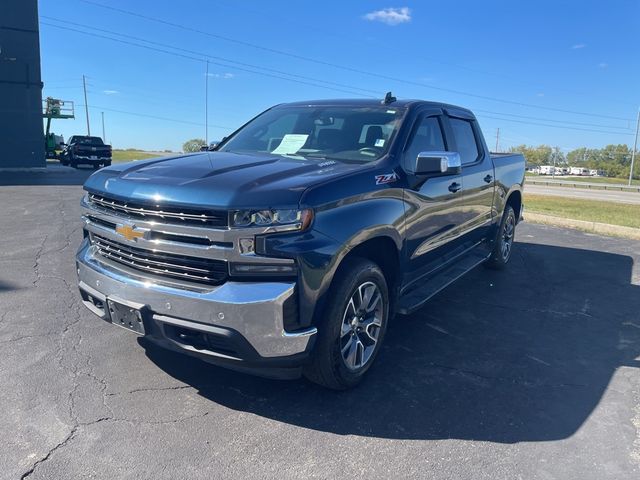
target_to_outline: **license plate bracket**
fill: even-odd
[[[107,299],[107,306],[110,319],[113,324],[134,332],[140,335],[145,335],[144,318],[144,308],[138,305],[130,305],[108,298]]]

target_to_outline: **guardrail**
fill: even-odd
[[[551,186],[570,187],[576,188],[591,189],[616,190],[620,191],[639,192],[640,194],[640,186],[634,185],[630,186],[622,184],[595,183],[585,182],[572,182],[561,180],[545,180],[537,178],[533,179],[530,177],[526,177],[525,183],[527,184]]]

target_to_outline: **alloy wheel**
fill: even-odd
[[[370,361],[376,348],[381,330],[384,311],[384,300],[378,285],[368,280],[356,288],[349,300],[343,316],[340,335],[340,341],[341,355],[345,365],[349,370],[354,371],[361,369]]]

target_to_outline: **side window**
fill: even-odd
[[[416,158],[420,152],[433,151],[445,151],[446,149],[439,120],[434,116],[429,117],[423,117],[415,129],[408,145],[405,151],[404,158],[404,168],[409,172],[413,172]]]
[[[479,156],[479,152],[472,125],[470,121],[454,118],[450,118],[450,124],[452,129],[459,154],[463,165],[470,164],[476,162]]]

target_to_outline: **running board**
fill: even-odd
[[[445,268],[421,286],[408,292],[399,299],[397,312],[403,315],[407,315],[412,313],[424,305],[429,299],[455,281],[486,260],[490,256],[482,252],[474,252],[455,262],[451,265]]]

